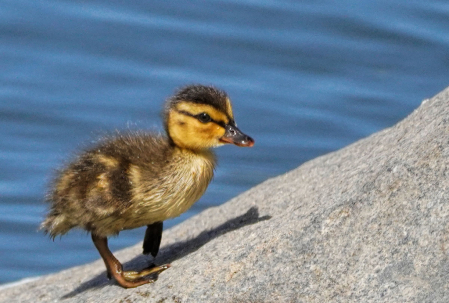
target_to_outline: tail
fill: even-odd
[[[49,234],[52,239],[54,240],[54,238],[58,235],[62,235],[68,232],[73,226],[69,221],[64,214],[55,213],[51,212],[47,217],[41,224],[39,228],[39,230],[43,230],[45,234]]]

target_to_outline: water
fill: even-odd
[[[449,4],[445,1],[402,1],[398,0],[362,1],[267,1],[237,0],[148,2],[144,1],[2,1],[0,5],[0,255],[0,283],[48,273],[91,261],[99,257],[87,235],[81,231],[73,232],[53,242],[36,230],[47,209],[42,200],[53,170],[71,155],[103,134],[118,129],[161,129],[159,114],[162,102],[177,87],[191,83],[214,84],[226,90],[234,101],[235,115],[240,128],[255,138],[257,144],[251,149],[224,147],[217,150],[220,162],[214,181],[204,196],[189,212],[165,224],[169,227],[208,207],[218,205],[262,181],[288,171],[313,158],[338,149],[372,133],[392,125],[406,116],[425,98],[431,97],[449,84]],[[136,243],[142,239],[144,230],[125,231],[110,243],[114,250]]]

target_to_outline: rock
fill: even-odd
[[[209,302],[434,302],[449,302],[449,88],[425,102],[412,114],[394,127],[380,132],[338,151],[311,161],[290,172],[261,184],[221,206],[210,209],[164,232],[162,249],[156,263],[170,262],[173,267],[163,273],[155,283],[134,289],[122,289],[106,278],[104,266],[101,260],[4,289],[0,293],[1,302]],[[141,269],[146,262],[140,244],[116,253],[120,260],[130,260],[124,267]]]

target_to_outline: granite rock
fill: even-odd
[[[0,290],[0,302],[305,302],[449,302],[449,88],[424,103],[402,122],[338,151],[305,163],[293,171],[267,181],[218,207],[211,208],[164,232],[162,247],[156,263],[172,263],[172,268],[161,274],[155,283],[132,289],[123,289],[106,278],[104,266],[101,260]],[[126,261],[125,268],[141,268],[149,261],[142,255],[140,244],[116,253],[118,259]]]

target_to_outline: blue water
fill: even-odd
[[[431,97],[449,85],[449,5],[447,1],[386,0],[374,1],[341,0],[288,1],[236,0],[151,2],[147,1],[76,1],[0,0],[0,260],[0,283],[48,273],[94,260],[99,256],[85,232],[75,231],[53,242],[36,230],[46,211],[43,198],[53,171],[74,153],[103,134],[118,129],[160,129],[161,102],[177,87],[191,83],[214,84],[226,90],[233,100],[236,119],[240,128],[255,138],[257,144],[251,150],[229,146],[217,149],[220,162],[214,181],[204,196],[189,212],[165,224],[169,227],[208,207],[218,205],[266,179],[286,172],[313,158],[331,152],[396,123],[416,108],[424,98]],[[142,240],[144,230],[125,231],[110,242],[114,251]]]

